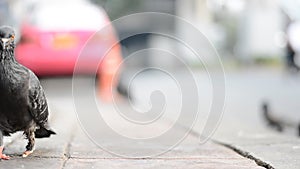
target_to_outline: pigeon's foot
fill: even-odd
[[[4,154],[3,155],[3,151],[4,147],[2,146],[0,146],[0,159],[7,160],[11,159],[10,158],[10,157]]]
[[[10,157],[4,154],[1,154],[0,157],[0,159],[5,160],[9,160],[10,158]]]
[[[22,156],[23,158],[24,156],[24,158],[33,153],[33,151],[25,151]]]

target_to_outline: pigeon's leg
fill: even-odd
[[[36,127],[32,127],[26,131],[25,132],[26,136],[28,140],[28,143],[26,147],[26,151],[24,152],[22,156],[25,157],[26,157],[32,153],[33,153],[33,149],[35,144],[35,130],[34,128]]]
[[[10,158],[10,157],[4,154],[3,153],[4,146],[3,143],[3,134],[1,130],[0,132],[0,159],[7,160],[11,159]]]

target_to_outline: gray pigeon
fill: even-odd
[[[37,77],[32,71],[18,63],[15,59],[14,55],[15,41],[14,43],[15,34],[13,28],[6,26],[2,26],[0,29],[0,97],[0,159],[9,159],[9,156],[3,154],[3,136],[10,136],[10,134],[19,131],[23,131],[28,141],[25,152],[23,153],[23,157],[26,157],[33,152],[33,150],[35,143],[35,138],[50,137],[51,134],[55,134],[55,132],[51,130],[48,124],[48,117],[49,115],[47,101],[42,87]]]

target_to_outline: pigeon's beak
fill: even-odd
[[[2,38],[1,41],[2,48],[4,51],[7,47],[7,45],[10,40],[9,38]]]

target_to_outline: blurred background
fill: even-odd
[[[160,12],[178,16],[184,18],[199,29],[213,44],[217,49],[221,56],[223,61],[227,61],[235,63],[244,63],[249,64],[253,63],[270,62],[277,64],[282,64],[285,60],[286,49],[288,46],[288,30],[291,25],[296,25],[299,18],[299,1],[295,0],[287,0],[265,1],[255,0],[250,2],[243,0],[213,0],[209,1],[201,0],[183,1],[179,0],[149,1],[128,0],[124,1],[116,0],[90,0],[96,7],[100,8],[104,16],[106,13],[111,21],[130,14],[142,12]],[[37,27],[51,29],[55,28],[62,29],[69,27],[73,29],[98,29],[101,25],[100,21],[102,16],[95,14],[97,12],[84,12],[90,9],[84,6],[82,6],[83,12],[80,12],[82,18],[92,16],[94,21],[98,22],[93,25],[88,22],[74,24],[76,20],[69,16],[62,18],[56,16],[61,16],[62,12],[54,5],[49,6],[49,14],[51,10],[57,10],[52,16],[45,12],[40,12],[48,5],[46,0],[39,1],[35,0],[24,0],[26,1],[15,0],[9,1],[1,0],[1,24],[6,24],[13,25],[18,31],[22,30],[22,26],[27,22]],[[132,37],[121,42],[122,44],[123,53],[130,52],[139,46],[151,46],[151,43],[164,43],[158,37],[154,37],[148,34],[143,34]],[[133,32],[139,29],[146,29],[151,30],[152,23],[148,19],[128,26],[116,31],[119,35],[128,32]],[[63,9],[64,5],[73,8],[69,9],[64,8],[65,13],[68,9],[73,14],[73,18],[80,20],[78,13],[73,12],[78,4],[82,4],[85,0],[80,0],[72,1],[65,0],[60,2]],[[188,40],[194,38],[174,21],[174,23],[162,23],[166,29],[180,33],[184,33]],[[149,64],[153,60],[150,58],[143,58],[138,64]],[[191,56],[185,55],[183,57],[192,63],[198,61]],[[69,19],[68,24],[62,22],[63,19]],[[172,42],[165,42],[172,47]],[[49,19],[55,18],[56,22]],[[41,20],[49,20],[44,23]]]
[[[149,108],[147,94],[156,87],[163,91],[165,95],[174,95],[174,91],[171,86],[175,84],[164,74],[151,71],[146,71],[132,81],[131,78],[140,68],[158,67],[169,71],[171,75],[175,74],[184,79],[186,74],[179,72],[187,63],[193,70],[193,74],[196,79],[200,98],[199,103],[205,111],[209,111],[212,100],[212,92],[209,79],[201,61],[190,51],[173,39],[149,33],[137,34],[117,42],[119,37],[141,31],[151,31],[158,23],[163,30],[182,37],[190,43],[198,43],[196,36],[175,19],[167,22],[156,20],[140,20],[134,21],[122,27],[109,27],[105,33],[99,33],[89,41],[89,37],[102,27],[117,19],[131,14],[145,12],[157,12],[171,14],[182,18],[197,28],[211,43],[216,49],[219,54],[225,70],[226,82],[226,108],[219,132],[221,136],[229,133],[238,136],[243,135],[242,129],[251,130],[253,125],[268,129],[268,124],[274,119],[280,125],[287,126],[289,135],[297,135],[298,131],[297,127],[300,121],[298,101],[300,97],[299,75],[300,27],[300,0],[294,0],[178,0],[62,0],[58,1],[42,0],[0,0],[0,23],[14,26],[19,36],[16,51],[16,57],[23,64],[34,70],[40,77],[52,77],[44,80],[45,85],[51,83],[49,93],[54,92],[66,81],[61,79],[61,75],[72,75],[76,60],[85,42],[89,42],[82,55],[84,55],[77,72],[84,74],[92,74],[97,71],[99,89],[105,99],[109,101],[114,91],[129,98],[142,105],[140,108]],[[204,61],[206,66],[217,69],[219,60],[215,57],[206,57]],[[168,51],[172,51],[172,55],[161,52],[136,52],[151,48],[158,48]],[[122,71],[116,70],[123,60],[125,64]],[[209,50],[201,44],[195,44],[203,51]],[[113,49],[108,53],[104,53],[113,44]],[[267,105],[268,110],[264,109],[262,105]],[[112,77],[117,74],[116,82]],[[101,65],[96,64],[102,59]],[[231,123],[236,120],[241,123]],[[109,89],[113,85],[113,92]],[[176,105],[175,101],[169,104]],[[184,65],[178,60],[183,60]]]

